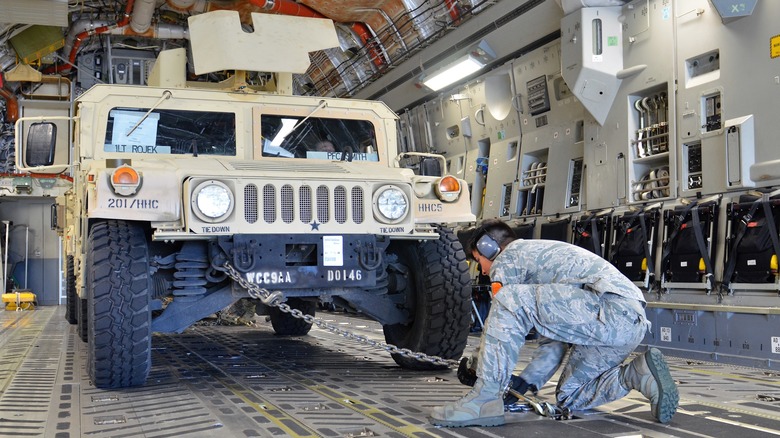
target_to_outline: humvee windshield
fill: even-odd
[[[261,126],[263,156],[352,161],[380,161],[376,146],[375,130],[372,123],[364,120],[341,119],[271,115],[262,114],[260,118]]]
[[[155,109],[146,116],[148,109],[130,108],[115,108],[110,110],[103,151],[145,154],[186,154],[191,156],[206,155],[236,156],[235,113]]]

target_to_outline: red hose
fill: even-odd
[[[18,118],[18,101],[13,93],[3,87],[0,87],[0,95],[6,102],[6,122],[11,123],[15,123]]]
[[[82,41],[93,35],[101,34],[109,30],[126,26],[130,21],[134,0],[128,0],[125,9],[124,15],[122,19],[116,23],[111,25],[103,26],[93,29],[84,31],[80,33],[74,38],[73,45],[68,58],[69,64],[57,66],[56,69],[49,68],[44,71],[46,73],[50,73],[59,72],[71,69],[74,63]]]
[[[284,15],[297,16],[315,18],[326,18],[322,14],[302,4],[287,0],[274,0],[270,8],[267,7],[268,1],[266,0],[250,0],[250,3],[255,5],[263,9],[266,9],[272,12]]]
[[[380,56],[374,44],[368,44],[372,37],[369,31],[367,26],[363,23],[356,23],[358,22],[352,24],[352,30],[360,37],[363,44],[368,45],[368,49],[370,57],[373,61],[375,65],[380,66],[383,64],[382,58]]]
[[[452,19],[452,22],[456,24],[458,23],[460,18],[460,14],[458,9],[456,5],[456,0],[445,0],[445,4],[448,9],[450,15]]]

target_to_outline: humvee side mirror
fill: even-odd
[[[26,166],[36,167],[41,166],[49,166],[53,164],[54,160],[57,132],[57,126],[51,122],[37,122],[29,126],[27,134],[25,161]]]

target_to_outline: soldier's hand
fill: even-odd
[[[459,367],[457,371],[457,376],[460,382],[465,385],[470,386],[474,386],[477,378],[476,371],[469,366],[470,358],[463,357],[460,362]]]

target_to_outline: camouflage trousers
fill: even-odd
[[[577,286],[562,285],[504,285],[493,301],[480,344],[480,354],[477,367],[477,377],[504,385],[508,384],[526,336],[532,327],[543,337],[529,364],[520,375],[525,381],[540,388],[554,375],[568,353],[568,360],[564,366],[556,391],[557,405],[574,410],[589,409],[624,397],[630,391],[620,383],[620,366],[642,340],[650,325],[640,301],[609,293],[600,296]]]

